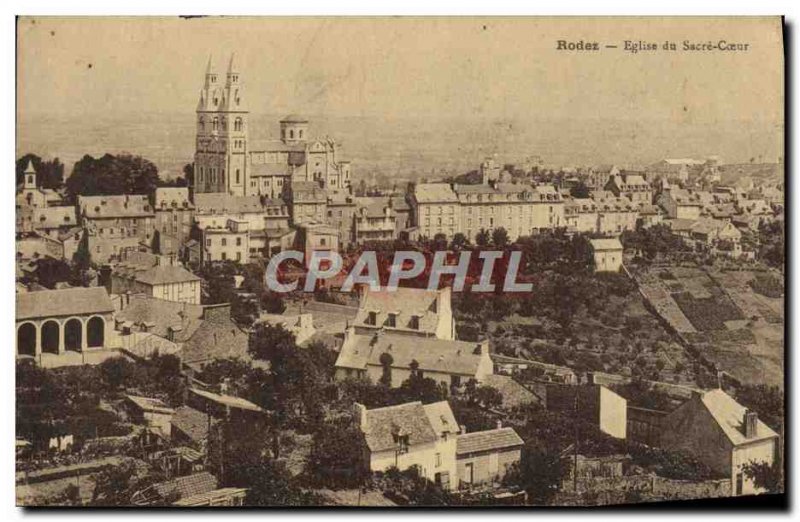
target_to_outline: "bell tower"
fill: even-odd
[[[230,194],[243,196],[248,193],[248,172],[247,168],[249,113],[246,107],[240,73],[236,65],[234,53],[232,54],[229,61],[223,93],[223,99],[220,111],[222,126],[222,141],[226,151],[226,168],[227,174],[226,189]]]

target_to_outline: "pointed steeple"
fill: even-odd
[[[234,73],[238,72],[234,66],[235,60],[235,52],[232,52],[230,56],[227,73],[230,75]]]
[[[209,56],[205,72],[205,78],[204,89],[208,89],[210,87],[211,79],[214,73],[213,70],[212,60],[212,56],[210,53]]]
[[[35,189],[37,185],[36,180],[36,173],[34,169],[30,158],[24,171],[24,175],[23,179],[24,181],[23,185],[25,189]]]

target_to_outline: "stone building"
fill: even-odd
[[[242,77],[233,56],[231,56],[224,83],[216,72],[210,60],[206,68],[205,79],[196,110],[196,139],[194,188],[197,193],[226,193],[239,196],[261,195],[270,198],[279,198],[292,181],[313,181],[325,187],[345,189],[351,185],[351,163],[340,159],[338,143],[330,138],[314,139],[309,134],[309,121],[302,116],[290,115],[280,120],[280,139],[256,143],[250,139],[249,112],[246,102]]]
[[[623,263],[623,247],[619,239],[614,238],[612,239],[591,239],[590,244],[594,263],[595,271],[600,272],[619,272]]]
[[[771,464],[778,458],[779,435],[759,419],[757,413],[744,407],[720,389],[694,393],[690,399],[663,418],[661,444],[666,448],[691,454],[703,462],[715,472],[731,480],[732,495],[753,494],[759,492],[750,478],[743,473],[742,466],[749,462],[760,462]]]
[[[44,354],[52,356],[60,356],[69,351],[82,352],[97,348],[111,348],[118,347],[114,333],[113,306],[105,288],[99,287],[82,288],[55,289],[16,294],[16,319],[17,355],[34,357],[38,359]]]
[[[117,260],[125,250],[138,250],[142,247],[151,248],[155,224],[155,214],[147,195],[106,195],[102,196],[78,196],[79,215],[88,236],[88,244],[93,263],[106,263]]]
[[[514,464],[519,463],[524,442],[513,428],[500,426],[496,429],[469,433],[462,433],[457,436],[456,449],[456,459],[460,488],[468,488],[488,484],[499,484]]]
[[[188,187],[157,187],[154,194],[154,213],[155,229],[158,233],[159,244],[158,249],[160,254],[179,254],[184,243],[189,239],[194,217],[195,206],[190,197]]]
[[[110,280],[111,294],[117,294],[126,293],[143,294],[157,298],[172,301],[200,304],[201,296],[201,279],[197,276],[182,266],[175,256],[156,255],[144,252],[132,252],[123,254],[121,261],[113,268]]]

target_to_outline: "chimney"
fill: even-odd
[[[227,395],[229,390],[229,378],[224,378],[221,382],[219,386],[220,394],[223,395]]]
[[[749,439],[757,436],[758,414],[756,412],[746,409],[744,415],[743,421],[744,427],[744,436]]]
[[[363,405],[356,402],[354,405],[354,410],[357,421],[362,432],[368,432],[368,427],[367,408]]]
[[[595,377],[594,372],[587,372],[586,375],[586,384],[589,385],[594,385],[595,383]]]
[[[496,422],[496,429],[502,429],[503,425],[501,420],[498,419]]]
[[[462,434],[462,435],[467,433],[467,429],[465,425],[460,425],[460,434]]]

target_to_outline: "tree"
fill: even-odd
[[[492,244],[497,248],[505,248],[510,242],[508,233],[504,227],[499,227],[494,229],[492,233]]]
[[[475,242],[478,247],[484,248],[488,246],[491,240],[490,234],[487,230],[482,228],[476,235]]]
[[[574,198],[590,198],[590,190],[584,181],[580,181],[579,183],[574,186],[570,189],[570,195]]]
[[[540,447],[533,441],[529,441],[523,448],[520,462],[512,466],[504,478],[503,483],[509,485],[517,485],[527,492],[529,500],[536,504],[546,504],[558,490],[561,483],[568,470],[559,452],[552,452]]]
[[[193,187],[194,185],[194,163],[188,163],[184,165],[182,170],[186,184],[186,186]]]
[[[437,251],[442,251],[447,249],[447,239],[445,234],[441,233],[436,233],[433,239],[433,249]]]
[[[103,361],[99,366],[102,378],[110,390],[115,391],[119,389],[134,376],[135,372],[134,364],[123,357],[113,357]]]
[[[489,409],[497,409],[503,404],[503,396],[501,392],[492,386],[484,385],[476,387],[474,394],[474,401],[484,408]]]
[[[34,154],[28,153],[16,160],[16,184],[19,185],[23,183],[24,179],[24,172],[30,160],[36,174],[36,178],[37,186],[46,189],[59,189],[63,184],[64,168],[64,164],[57,158],[47,161],[43,160],[38,156]]]
[[[768,493],[776,494],[784,492],[783,475],[778,462],[772,463],[751,461],[746,463],[742,466],[742,473],[751,480],[756,488],[764,489]]]
[[[75,201],[79,195],[150,194],[160,183],[156,166],[151,162],[139,156],[124,154],[116,156],[110,154],[106,154],[97,160],[88,154],[74,164],[72,173],[68,178],[66,182],[67,193],[70,200]]]
[[[328,487],[334,489],[358,487],[363,484],[368,475],[368,466],[363,460],[362,444],[363,436],[353,420],[345,417],[334,422],[324,424],[314,434],[310,454],[306,462],[306,473],[315,487]]]
[[[284,463],[252,452],[240,451],[228,456],[225,468],[226,472],[223,482],[226,487],[239,487],[248,489],[245,499],[245,505],[253,507],[270,506],[288,506],[295,507],[323,505],[324,501],[320,496],[302,489],[292,478]]]
[[[46,288],[53,289],[57,283],[70,281],[72,277],[72,269],[64,260],[48,257],[37,259],[34,275],[37,282]]]
[[[459,232],[453,236],[450,247],[453,250],[459,251],[469,246],[469,240],[463,233]]]
[[[387,387],[391,387],[392,377],[392,373],[391,366],[394,362],[391,354],[385,352],[380,355],[379,360],[382,367],[382,374],[379,382]]]
[[[85,230],[73,256],[72,261],[76,270],[83,271],[88,270],[92,265],[91,253],[89,248],[88,235]]]

